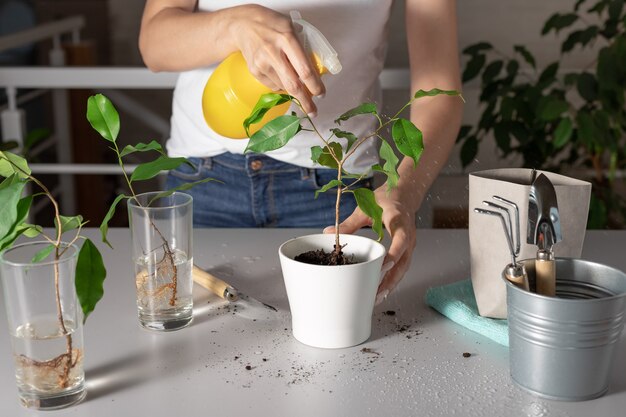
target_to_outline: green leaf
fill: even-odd
[[[570,26],[578,20],[578,15],[574,13],[564,14],[556,13],[550,17],[544,26],[541,33],[543,36],[553,30],[557,33],[562,29]]]
[[[320,189],[315,191],[315,198],[317,198],[319,194],[327,191],[332,188],[339,186],[345,186],[342,181],[340,181],[336,179],[335,179],[333,180],[332,180],[326,184]]]
[[[558,71],[559,66],[559,62],[554,62],[544,69],[544,70],[540,75],[538,82],[538,84],[543,85],[547,85],[551,83],[556,79],[556,75]]]
[[[41,226],[28,224],[27,224],[22,225],[26,228],[23,233],[26,237],[31,238],[35,237],[42,233],[43,232],[43,228]]]
[[[325,146],[322,148],[318,146],[311,147],[311,159],[315,162],[325,167],[336,169],[338,168],[338,164],[331,154],[331,149],[334,154],[339,161],[343,158],[343,150],[341,144],[337,142],[330,142],[329,146]]]
[[[504,154],[508,154],[511,149],[511,140],[510,133],[505,124],[500,123],[494,126],[494,135],[498,148],[502,150]]]
[[[576,122],[578,127],[577,132],[578,137],[583,145],[589,149],[593,149],[596,137],[596,129],[591,115],[583,111],[579,111],[576,116]]]
[[[574,7],[574,10],[577,11],[579,10],[581,5],[587,1],[588,0],[577,0]]]
[[[463,54],[468,55],[472,55],[476,54],[480,52],[487,51],[493,49],[493,48],[491,44],[487,42],[481,42],[469,46],[467,47],[463,50]]]
[[[343,138],[347,140],[347,144],[346,151],[350,149],[352,146],[357,140],[358,139],[353,133],[341,130],[337,128],[330,129],[330,130],[336,137],[340,138]]]
[[[148,206],[151,206],[153,202],[157,200],[171,195],[176,192],[181,191],[185,191],[190,189],[200,184],[206,183],[212,181],[223,183],[222,181],[212,178],[207,178],[200,180],[183,184],[174,188],[161,192],[157,194],[149,201]]]
[[[572,121],[568,118],[562,118],[554,132],[554,137],[553,144],[556,149],[560,149],[566,145],[569,141],[572,135],[573,131],[573,126]]]
[[[399,179],[399,175],[397,171],[397,167],[399,160],[392,148],[387,141],[381,138],[381,145],[379,150],[379,154],[381,159],[386,160],[382,168],[383,172],[387,175],[387,190],[388,192],[395,188]]]
[[[459,133],[456,140],[456,143],[458,143],[470,133],[472,129],[472,126],[470,125],[462,125],[459,131]]]
[[[77,228],[83,224],[83,218],[81,215],[73,216],[64,216],[60,215],[61,225],[61,232],[63,233]],[[56,227],[58,228],[56,218],[54,221]]]
[[[605,46],[598,54],[598,60],[596,73],[597,79],[601,89],[606,90],[616,89],[623,90],[623,86],[621,83],[623,76],[618,65],[615,64],[619,62],[619,58],[614,49]]]
[[[46,259],[52,252],[55,248],[55,246],[51,244],[46,246],[41,250],[36,253],[31,260],[31,263],[38,263]]]
[[[97,131],[104,139],[111,142],[115,142],[119,133],[120,127],[120,123],[119,114],[110,100],[105,96],[101,94],[97,94],[94,96],[89,97],[87,105],[87,114],[86,116],[93,129]]]
[[[442,90],[438,88],[433,88],[429,90],[418,90],[413,96],[414,99],[419,99],[423,97],[431,97],[443,95],[448,96],[458,96],[462,98],[461,93],[456,90]]]
[[[30,229],[30,226],[23,224],[27,219],[30,208],[34,197],[30,195],[20,199],[17,203],[16,212],[16,219],[13,225],[6,235],[0,238],[0,251],[5,249],[13,244],[18,237]]]
[[[20,178],[27,178],[31,173],[31,171],[26,160],[23,158],[15,154],[10,152],[5,151],[0,153],[0,176],[5,177],[9,177],[15,173]]]
[[[12,246],[15,241],[23,234],[27,235],[25,231],[30,230],[29,227],[22,224],[19,224],[14,227],[11,232],[8,233],[4,238],[0,239],[0,252]]]
[[[128,145],[123,148],[120,154],[121,157],[137,152],[156,151],[164,155],[166,154],[163,149],[161,144],[154,140],[148,143],[139,143],[135,145]]]
[[[47,128],[37,128],[30,131],[26,136],[24,140],[24,149],[30,149],[30,148],[51,136],[51,130]]]
[[[17,178],[16,173],[2,182],[0,189],[0,239],[4,239],[12,230],[18,218],[18,205],[25,183]]]
[[[470,81],[478,75],[482,69],[486,61],[486,56],[481,54],[479,55],[475,55],[470,59],[465,68],[462,75],[462,82],[465,83]]]
[[[511,120],[513,116],[513,114],[515,107],[515,101],[512,97],[504,96],[501,101],[500,106],[500,112],[502,120]]]
[[[382,240],[383,236],[383,230],[382,215],[383,211],[376,201],[375,196],[373,191],[367,188],[357,188],[352,191],[355,197],[358,206],[364,214],[372,219],[372,229],[378,236],[378,240]]]
[[[483,84],[487,84],[491,82],[494,78],[498,76],[502,70],[504,64],[502,60],[497,60],[490,63],[485,69],[482,75],[482,80]]]
[[[588,218],[587,229],[603,229],[607,227],[608,221],[608,212],[607,207],[605,202],[600,199],[594,194],[592,192],[591,197]]]
[[[101,254],[91,240],[85,239],[79,253],[76,268],[75,286],[77,295],[83,311],[83,322],[85,322],[90,313],[94,310],[96,305],[103,295],[103,283],[106,277],[106,271]]]
[[[536,64],[535,60],[533,56],[524,45],[514,45],[514,50],[520,54],[528,64],[534,68],[536,68]]]
[[[577,82],[577,89],[579,93],[582,98],[589,102],[595,101],[598,97],[598,84],[594,75],[584,72],[579,75]]]
[[[424,150],[423,137],[422,132],[410,121],[399,117],[394,123],[392,127],[392,137],[399,151],[404,155],[413,159],[415,168]]]
[[[153,178],[163,171],[173,170],[183,164],[188,162],[186,158],[180,157],[172,158],[165,156],[161,156],[152,161],[138,165],[133,172],[130,179],[131,182],[135,181],[146,180]]]
[[[608,14],[610,19],[615,21],[619,20],[620,17],[624,6],[624,0],[613,0],[609,3]]]
[[[116,206],[121,200],[125,198],[129,198],[127,195],[119,194],[111,205],[100,226],[101,235],[102,241],[106,244],[111,248],[113,248],[109,241],[107,239],[108,227],[108,223],[115,213]]]
[[[294,99],[291,95],[274,93],[269,93],[261,96],[249,116],[244,121],[243,125],[248,137],[249,135],[249,126],[260,122],[268,111],[274,107],[290,101]]]
[[[362,104],[345,112],[334,121],[336,124],[340,124],[341,121],[345,121],[357,115],[366,114],[373,114],[378,115],[376,103],[362,103]]]
[[[462,166],[464,168],[468,166],[475,158],[478,152],[478,141],[476,136],[471,136],[466,139],[461,148],[460,155]]]
[[[276,118],[267,123],[258,131],[252,135],[244,152],[252,152],[263,153],[280,148],[286,144],[301,130],[300,119],[298,116],[290,115],[284,115]]]
[[[546,96],[541,98],[538,104],[537,113],[541,120],[546,121],[550,121],[558,118],[563,113],[569,109],[569,104],[565,101],[561,99],[551,96]]]
[[[0,142],[0,151],[4,152],[5,151],[9,151],[15,149],[19,147],[19,143],[15,140],[6,140],[2,142]]]

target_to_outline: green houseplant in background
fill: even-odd
[[[521,156],[525,167],[545,169],[558,172],[580,168],[592,169],[593,190],[588,228],[623,227],[626,222],[626,198],[616,192],[617,172],[626,168],[626,12],[623,0],[577,0],[572,11],[551,15],[543,26],[542,35],[562,35],[561,55],[580,53],[583,49],[594,47],[597,53],[585,69],[563,73],[559,59],[543,68],[538,68],[533,54],[524,45],[514,45],[514,55],[509,57],[485,41],[467,47],[463,52],[469,59],[463,73],[463,81],[467,82],[480,76],[481,82],[480,102],[484,107],[477,126],[463,126],[457,140],[462,143],[461,162],[465,168],[477,155],[479,144],[492,134],[495,138],[497,149],[505,156],[516,154]],[[522,60],[531,71],[520,70]]]

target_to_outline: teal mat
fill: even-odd
[[[453,321],[466,328],[482,335],[500,344],[508,347],[509,343],[508,332],[508,324],[506,319],[496,319],[483,317],[479,315],[472,286],[471,281],[468,279],[447,285],[438,287],[429,288],[426,293],[425,299],[427,304],[439,312]]]

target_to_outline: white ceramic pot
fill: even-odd
[[[367,340],[371,333],[371,319],[378,286],[381,280],[381,268],[386,251],[383,245],[369,238],[353,235],[340,235],[340,244],[345,244],[344,253],[354,256],[359,263],[350,265],[330,266],[313,265],[295,261],[296,256],[306,251],[321,249],[328,251],[332,250],[334,243],[334,234],[317,234],[294,238],[284,243],[278,250],[292,317],[292,328],[294,337],[301,342],[310,346],[326,348],[342,348],[357,345]]]

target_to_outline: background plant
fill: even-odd
[[[5,151],[0,153],[0,176],[4,178],[0,186],[0,251],[10,248],[16,240],[23,236],[29,238],[39,237],[50,243],[33,256],[32,263],[37,263],[51,258],[58,261],[73,244],[80,240],[84,241],[78,253],[75,274],[75,287],[85,321],[103,295],[103,282],[106,276],[106,272],[100,252],[90,239],[81,236],[81,230],[85,223],[81,215],[65,216],[60,214],[59,205],[50,191],[43,183],[33,176],[26,160],[18,155]],[[30,364],[40,368],[51,365],[62,367],[59,387],[64,388],[68,386],[70,371],[77,363],[80,353],[73,349],[72,333],[68,331],[61,307],[59,284],[60,277],[59,264],[54,263],[54,281],[58,323],[66,342],[66,352],[56,358],[43,362],[30,358],[22,358]],[[28,223],[30,209],[35,198],[47,198],[54,208],[54,233],[49,237],[43,227]],[[66,232],[74,233],[69,242],[61,240]],[[40,192],[22,195],[32,187],[37,188]]]
[[[134,187],[135,182],[153,179],[163,171],[174,169],[183,164],[193,165],[184,157],[168,157],[160,144],[154,140],[148,143],[138,143],[134,145],[127,145],[121,151],[117,143],[120,127],[120,120],[118,112],[112,102],[106,96],[99,94],[89,97],[87,105],[87,118],[92,127],[99,133],[101,137],[111,143],[110,149],[114,151],[128,187],[129,195],[121,194],[115,198],[101,224],[100,228],[102,241],[112,248],[107,238],[108,230],[108,223],[115,213],[116,207],[121,200],[133,199],[139,207],[144,207],[138,199]],[[160,293],[168,288],[172,290],[169,303],[172,307],[176,304],[177,286],[177,268],[173,250],[167,240],[151,220],[151,226],[162,241],[162,246],[165,256],[162,262],[164,267],[156,269],[172,271],[171,282],[164,284],[156,289],[154,293]],[[154,160],[138,165],[129,178],[123,159],[126,156],[137,152],[155,152],[158,156]],[[175,188],[157,193],[148,203],[146,207],[150,206],[157,200],[171,195],[177,191],[185,191],[199,184],[215,180],[210,177],[202,180],[183,184]]]
[[[294,102],[302,109],[298,100],[287,94],[269,93],[261,97],[250,115],[243,123],[250,140],[244,152],[267,152],[283,147],[301,131],[315,132],[324,146],[312,146],[311,151],[311,160],[320,165],[337,171],[337,177],[321,187],[315,194],[316,198],[322,192],[336,189],[335,222],[335,243],[330,262],[341,258],[341,246],[339,237],[340,203],[342,195],[352,192],[358,206],[364,214],[372,219],[372,228],[380,240],[383,236],[382,209],[376,201],[374,192],[367,188],[354,188],[358,183],[371,173],[367,172],[359,175],[347,172],[344,168],[345,161],[364,143],[369,140],[380,139],[379,155],[383,165],[375,164],[370,169],[386,174],[388,191],[396,187],[399,177],[397,170],[399,159],[394,150],[394,146],[402,154],[413,159],[416,167],[424,148],[422,132],[409,120],[398,116],[414,101],[425,96],[450,95],[461,95],[456,91],[433,89],[427,91],[419,90],[397,113],[390,117],[379,114],[375,103],[364,103],[343,113],[334,121],[337,127],[330,130],[330,134],[326,137],[319,131],[309,116],[303,111],[303,116],[293,113],[277,117],[264,125],[261,129],[251,136],[248,134],[250,125],[260,122],[269,109],[287,102]],[[376,118],[378,125],[373,131],[360,138],[353,133],[341,129],[341,123],[359,115],[370,115]],[[387,127],[391,127],[392,141],[386,139],[381,135]],[[342,181],[346,178],[356,179],[348,186]]]
[[[542,69],[538,68],[533,54],[523,45],[514,45],[514,55],[507,56],[485,41],[470,46],[462,52],[470,58],[463,73],[464,83],[480,76],[482,89],[479,101],[485,106],[477,126],[463,126],[457,140],[462,143],[461,160],[464,168],[475,158],[480,143],[493,134],[498,149],[504,155],[518,154],[522,156],[524,167],[542,168],[557,172],[570,167],[585,167],[594,170],[593,193],[588,227],[604,227],[612,222],[623,225],[626,221],[626,203],[624,197],[615,192],[614,184],[616,172],[626,167],[626,115],[625,100],[626,78],[626,13],[623,0],[577,0],[571,12],[554,14],[543,24],[542,35],[564,33],[560,55],[575,53],[596,46],[598,53],[585,69],[560,74],[560,58]],[[530,72],[520,70],[520,60],[530,67]]]

